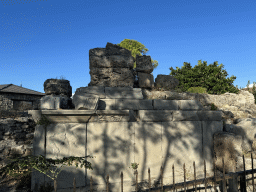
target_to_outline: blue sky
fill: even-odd
[[[119,43],[125,39],[132,39],[144,44],[149,51],[144,55],[150,55],[153,60],[157,60],[159,65],[153,72],[154,80],[159,74],[170,75],[170,68],[183,67],[183,62],[190,62],[193,68],[197,64],[198,60],[207,61],[207,66],[215,61],[223,65],[228,74],[227,78],[233,75],[237,77],[232,85],[245,88],[249,80],[251,85],[256,79],[255,75],[256,63],[256,12],[256,0],[234,0],[167,0],[160,1],[122,0],[68,0],[40,1],[10,0],[6,1],[2,0],[0,4],[1,29],[0,34],[0,84],[13,84],[44,93],[43,83],[46,79],[63,77],[71,82],[72,94],[80,87],[86,87],[90,83],[89,64],[89,50],[95,48],[105,48],[107,42],[115,44]]]

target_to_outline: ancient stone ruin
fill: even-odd
[[[129,50],[113,44],[111,43],[107,43],[106,48],[95,48],[89,50],[89,64],[91,80],[87,87],[95,86],[110,87],[120,87],[143,88],[148,88],[152,89],[155,85],[159,87],[167,87],[170,89],[174,89],[179,83],[179,81],[173,77],[168,75],[158,75],[154,84],[154,78],[152,74],[153,68],[150,56],[145,55],[141,56],[137,55],[136,58],[136,67],[137,68],[133,69],[133,65],[135,60],[131,53]],[[72,88],[68,80],[48,79],[44,82],[44,90],[46,95],[41,100],[41,104],[40,109],[75,109],[75,103],[77,103],[77,97],[73,97],[73,103],[71,98],[72,92]],[[83,104],[80,103],[76,109],[80,108],[84,110]],[[77,88],[77,95],[78,93],[80,88]],[[94,98],[95,102],[98,99]],[[90,100],[93,98],[88,99]]]
[[[149,125],[145,127],[150,130],[150,123],[160,126],[165,125],[168,127],[178,122],[181,124],[185,121],[198,121],[195,127],[202,137],[201,144],[207,146],[212,146],[211,149],[217,159],[217,168],[221,173],[222,165],[221,157],[224,157],[225,162],[233,162],[225,165],[227,171],[234,171],[232,166],[236,166],[238,172],[242,169],[242,165],[241,158],[243,151],[252,152],[256,150],[256,143],[254,138],[256,121],[256,108],[253,94],[241,90],[239,94],[227,93],[220,95],[189,93],[178,93],[172,90],[179,85],[179,81],[170,75],[158,75],[155,80],[152,74],[153,68],[150,56],[136,56],[136,69],[133,69],[134,58],[131,55],[130,51],[107,42],[106,48],[98,48],[90,49],[89,56],[91,81],[87,87],[81,87],[77,89],[72,99],[70,98],[72,94],[72,88],[68,80],[47,79],[44,83],[44,89],[46,96],[41,99],[41,110],[53,110],[51,115],[47,114],[55,119],[62,117],[52,113],[62,114],[64,120],[71,121],[70,112],[74,111],[82,125],[85,117],[81,118],[78,110],[96,111],[97,117],[92,114],[88,121],[96,123],[89,129],[97,134],[102,131],[101,126],[97,127],[96,119],[110,125],[107,130],[113,129],[114,124],[117,128],[110,134],[113,134],[122,128],[127,131],[124,127],[129,124]],[[165,88],[168,87],[171,91],[151,91],[150,89],[156,86]],[[61,130],[57,136],[63,138],[63,142],[69,139]],[[119,110],[129,110],[123,115],[113,113]],[[208,157],[211,152],[204,149],[204,155]],[[212,112],[212,103],[216,107],[216,112]],[[177,128],[186,130],[189,126],[185,125],[186,126]],[[122,126],[116,125],[122,118]],[[250,163],[246,163],[246,169],[250,169]],[[213,126],[207,125],[208,121],[212,121]],[[59,148],[68,148],[64,145],[60,145]],[[96,146],[91,144],[88,150]],[[188,144],[192,151],[194,146]],[[61,111],[54,112],[63,108],[63,115]],[[72,110],[66,112],[65,108]],[[16,146],[17,150],[22,147]],[[43,130],[38,128],[38,132]],[[61,133],[66,136],[61,137]],[[150,147],[155,147],[155,143]],[[129,135],[125,134],[124,138]],[[136,131],[140,127],[136,127]],[[25,136],[28,137],[29,133]]]
[[[168,75],[158,75],[154,83],[154,79],[152,74],[153,68],[150,56],[141,56],[137,55],[136,60],[136,69],[132,69],[134,60],[129,50],[107,42],[106,48],[98,48],[90,49],[89,54],[91,82],[88,85],[88,87],[79,87],[76,91],[72,101],[70,97],[72,92],[72,88],[68,80],[46,80],[44,84],[45,92],[47,95],[42,100],[43,109],[77,109],[81,110],[85,109],[89,110],[93,109],[96,110],[99,106],[101,96],[95,86],[106,87],[120,87],[143,88],[153,88],[154,86],[173,89],[179,85],[179,81],[173,77]],[[205,110],[210,110],[213,103],[217,110],[222,111],[222,119],[224,123],[223,128],[223,133],[215,133],[218,135],[222,134],[223,137],[232,138],[233,143],[237,143],[235,135],[240,135],[243,139],[242,146],[243,146],[243,150],[251,152],[256,150],[256,146],[255,142],[253,129],[256,116],[256,107],[253,94],[250,93],[242,89],[239,94],[227,93],[219,95],[188,93],[178,93],[170,91],[155,91],[153,92],[147,89],[142,89],[143,98],[146,99],[181,100],[197,100],[202,104]],[[59,101],[51,104],[51,106],[43,105],[43,101],[52,100]],[[242,151],[242,147],[241,149],[237,158],[241,157]],[[217,165],[221,167],[220,163],[218,159]],[[221,139],[221,143],[226,140]],[[89,89],[89,87],[93,87],[93,89]],[[135,77],[138,77],[137,82]]]
[[[46,95],[61,95],[69,97],[73,96],[72,95],[72,87],[70,86],[70,82],[67,80],[50,79],[47,79],[44,83],[44,90]]]
[[[155,84],[153,75],[151,74],[153,70],[153,66],[151,61],[151,57],[145,55],[141,56],[137,55],[136,58],[136,67],[137,68],[133,69],[133,65],[135,60],[131,53],[129,50],[113,44],[111,43],[107,43],[106,48],[95,48],[89,50],[89,58],[90,68],[91,82],[87,85],[89,86],[122,87],[145,88],[153,88]],[[178,84],[178,80],[176,78],[174,82],[174,78],[167,75],[160,75],[156,78],[156,82],[160,87],[163,86],[171,87],[175,88]],[[175,85],[171,85],[174,83]]]
[[[134,60],[132,56],[130,51],[126,49],[116,45],[110,44],[112,43],[107,43],[106,48],[95,48],[89,50],[89,61],[90,69],[91,81],[88,86],[99,86],[116,87],[133,86],[134,82],[133,71],[132,71]]]
[[[51,79],[47,79],[44,83],[44,89],[46,96],[43,97],[39,100],[41,100],[40,107],[41,110],[46,109],[72,109],[72,98],[71,100],[72,92],[72,87],[70,86],[70,82],[67,80]]]

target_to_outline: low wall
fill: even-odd
[[[35,129],[33,148],[33,155],[44,155],[46,158],[59,159],[70,156],[78,156],[82,157],[90,155],[97,158],[86,158],[92,165],[93,170],[72,166],[71,167],[65,166],[56,171],[62,170],[58,176],[58,192],[71,191],[73,186],[73,179],[76,178],[76,185],[77,189],[81,188],[89,190],[91,175],[93,179],[93,187],[99,191],[106,189],[106,177],[109,173],[110,191],[119,191],[121,187],[120,173],[123,172],[124,180],[124,191],[130,191],[135,190],[134,179],[134,171],[131,166],[131,163],[138,163],[138,182],[148,182],[148,176],[147,172],[149,167],[152,181],[160,179],[160,167],[163,166],[164,172],[164,184],[172,184],[172,166],[174,163],[175,169],[175,183],[184,181],[183,170],[183,163],[186,165],[187,180],[193,180],[193,161],[195,161],[196,171],[198,179],[204,177],[203,164],[205,159],[208,176],[213,176],[213,134],[217,132],[223,131],[223,124],[220,111],[202,111],[192,110],[188,111],[172,110],[138,110],[136,120],[132,121],[122,120],[119,118],[119,122],[114,122],[110,120],[107,122],[99,122],[99,118],[92,118],[98,115],[91,115],[87,123],[53,123],[44,128],[44,125],[37,125]],[[39,187],[44,181],[49,182],[53,185],[53,180],[47,176],[38,172],[33,172],[32,177],[32,191],[37,183]],[[56,116],[71,119],[70,110],[50,110]],[[183,101],[179,103],[179,109],[181,105],[188,106],[191,101]],[[56,119],[50,114],[49,109],[46,116],[49,119]],[[109,117],[117,121],[118,121],[114,116]],[[69,111],[69,115],[65,115],[65,111]]]
[[[28,155],[32,155],[33,142],[35,127],[35,123],[33,119],[27,115],[26,117],[20,117],[15,119],[11,118],[1,118],[0,121],[0,168],[1,168],[12,162],[6,158],[10,157],[14,154]]]

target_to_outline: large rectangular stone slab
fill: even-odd
[[[46,158],[58,159],[62,159],[63,157],[72,156],[76,156],[85,157],[86,147],[86,124],[52,124],[47,127],[46,142],[47,140],[46,151]],[[57,165],[53,170],[57,170],[58,173],[61,169],[62,170],[58,176],[58,188],[65,188],[73,186],[73,178],[76,177],[76,186],[85,186],[85,180],[84,180],[86,172],[85,173],[85,168],[75,167],[75,163],[73,163],[72,166],[65,166],[61,168],[61,165]],[[53,180],[47,176],[41,173],[36,172],[36,178],[41,185],[45,181],[53,184]],[[53,177],[53,173],[48,173],[49,176]],[[33,183],[31,187],[35,186]],[[34,154],[38,154],[36,151]]]
[[[41,155],[46,156],[45,145],[45,129],[43,125],[37,125],[35,128],[33,143],[33,151],[32,155],[37,156]],[[36,170],[37,169],[32,168],[31,185],[31,189],[33,189],[35,188],[35,184],[38,184],[38,190],[41,183],[42,185],[44,181],[47,176],[43,174]]]
[[[62,158],[65,156],[77,156],[77,154],[83,156],[87,155],[96,156],[96,158],[87,158],[88,161],[92,163],[93,170],[70,167],[65,168],[59,175],[60,180],[58,186],[64,189],[72,186],[73,176],[77,179],[77,187],[82,186],[89,185],[92,175],[95,187],[100,187],[105,188],[106,174],[110,175],[109,181],[114,188],[112,189],[117,189],[120,185],[115,181],[120,181],[120,173],[123,172],[124,182],[128,182],[134,179],[134,171],[131,166],[131,163],[138,163],[138,173],[139,175],[138,182],[148,181],[148,167],[150,168],[152,181],[158,179],[160,175],[160,167],[163,166],[164,170],[164,180],[172,178],[172,165],[175,164],[175,170],[176,182],[182,182],[183,174],[183,163],[186,164],[187,173],[191,175],[193,161],[195,161],[197,172],[203,170],[203,163],[202,157],[206,156],[207,170],[209,169],[212,162],[211,155],[209,152],[210,142],[202,140],[203,131],[208,130],[207,134],[210,136],[214,131],[218,131],[215,123],[195,121],[185,121],[183,122],[161,122],[157,123],[149,122],[121,122],[103,123],[93,122],[86,124],[71,123],[61,124],[53,124],[47,127],[46,142],[47,140],[46,153],[46,158]],[[51,182],[51,178],[45,180]],[[80,179],[76,178],[78,174]]]
[[[73,101],[72,101],[75,106],[75,110],[97,110],[99,101],[99,96],[96,95],[94,96],[90,94],[85,94],[81,93],[79,94],[75,94],[73,98]]]
[[[144,180],[147,180],[148,173],[148,168],[150,168],[150,175],[152,179],[159,180],[161,172],[160,170],[161,166],[163,167],[164,179],[167,183],[167,177],[170,182],[172,175],[172,165],[175,164],[175,182],[181,181],[183,178],[182,169],[184,163],[189,164],[195,160],[199,166],[200,164],[199,160],[201,156],[202,140],[202,130],[200,126],[201,123],[198,121],[190,122],[184,121],[186,122],[162,122],[157,124],[149,123],[148,122],[144,124],[144,130],[142,131],[135,132],[136,138],[135,142],[138,149],[135,153],[136,163],[137,161],[141,165],[138,169],[140,175],[145,175]],[[148,139],[139,139],[143,136]],[[137,128],[134,130],[138,130]]]
[[[109,173],[110,176],[109,181],[113,183],[114,182],[120,181],[120,174],[123,170],[124,177],[124,181],[129,180],[131,175],[134,172],[129,167],[132,162],[131,158],[133,153],[134,139],[133,129],[128,122],[121,122],[105,123],[99,124],[101,123],[88,123],[87,132],[87,155],[93,154],[97,157],[91,160],[93,165],[98,167],[93,170],[88,170],[88,177],[93,177],[95,182],[99,184],[104,184],[106,175]],[[129,124],[130,129],[127,128]]]
[[[98,110],[124,110],[128,109],[135,110],[153,110],[151,109],[160,110],[189,110],[193,111],[197,110],[201,110],[204,108],[203,107],[199,101],[181,100],[153,100],[133,99],[100,99],[99,102],[98,106]]]
[[[143,97],[142,93],[141,88],[124,87],[105,87],[106,100],[107,99],[123,98],[126,99],[143,99]]]
[[[212,160],[213,156],[214,158],[214,154],[213,137],[214,133],[218,132],[222,132],[223,130],[223,125],[222,121],[202,121],[203,128],[202,132],[203,144],[202,158],[207,160],[206,162],[206,166],[211,168],[213,171],[213,164],[209,163],[210,161],[208,160]],[[206,146],[208,147],[205,147]]]
[[[78,95],[81,94],[91,94],[93,96],[97,95],[97,97],[98,95],[100,99],[104,99],[106,98],[105,91],[105,87],[101,86],[90,86],[86,87],[81,87],[76,89],[75,95],[78,94]]]
[[[98,110],[128,110],[126,109],[135,110],[144,110],[153,109],[153,107],[152,100],[148,100],[122,99],[100,99],[99,102],[98,106]]]
[[[110,121],[108,122],[115,121],[113,122],[120,121],[146,121],[150,122],[169,121],[222,121],[221,111],[193,111],[171,110],[44,110],[40,111],[34,110],[30,110],[29,112],[32,116],[36,122],[40,119],[43,114],[50,122],[55,123],[63,123],[67,122],[74,123],[83,123],[96,121]]]
[[[45,116],[50,122],[55,123],[85,123],[93,121],[102,121],[102,119],[107,119],[105,120],[111,121],[111,117],[116,117],[114,118],[118,119],[113,121],[129,121],[131,114],[129,110],[107,110],[109,111],[101,110],[51,110],[42,110],[41,114]]]
[[[120,87],[131,86],[131,88],[134,84],[134,79],[132,71],[132,69],[126,68],[97,68],[91,67],[89,72],[91,77],[91,80],[90,85],[106,86],[111,87]]]
[[[203,107],[200,102],[193,100],[153,100],[154,109],[162,109],[179,110],[202,110],[203,108]]]

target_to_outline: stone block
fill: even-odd
[[[84,93],[96,95],[101,95],[102,97],[100,98],[105,98],[105,87],[101,86],[90,86],[86,87],[83,87],[77,88],[75,94]]]
[[[75,110],[96,110],[98,106],[99,100],[99,96],[92,96],[91,94],[81,93],[79,94],[75,94],[73,98],[73,103],[75,106]]]
[[[70,104],[72,104],[72,100],[66,96],[58,95],[59,96],[50,95],[46,95],[40,99],[40,109],[42,110],[46,110],[50,109],[54,110],[59,109],[70,109],[74,107]]]
[[[154,78],[152,74],[142,73],[138,72],[138,84],[140,88],[150,88],[154,87]]]
[[[98,48],[90,49],[89,52],[89,57],[90,55],[93,56],[97,56],[99,57],[113,55],[118,55],[131,56],[131,51],[130,51],[127,49],[121,47],[115,44],[114,44],[107,42],[106,48]]]
[[[72,95],[72,87],[70,86],[70,82],[67,80],[51,79],[47,79],[44,83],[44,90],[46,95],[66,95],[67,97],[71,97]]]
[[[137,55],[136,58],[136,71],[139,72],[145,73],[149,74],[153,72],[153,66],[151,61],[151,57],[149,56],[144,55],[142,56]]]
[[[157,75],[157,79],[156,77],[155,82],[157,87],[161,87],[165,88],[164,87],[168,88],[173,89],[179,85],[179,83],[178,79],[177,79],[172,76],[168,75]]]
[[[134,77],[132,69],[133,69],[134,59],[132,56],[130,51],[119,46],[107,42],[106,48],[100,48],[90,49],[89,54],[90,69],[91,81],[87,86],[98,86],[117,87],[134,86]]]
[[[131,57],[119,55],[112,55],[108,56],[104,56],[100,57],[96,56],[91,56],[89,57],[90,69],[93,68],[127,68],[131,69],[133,64],[133,58]]]
[[[96,86],[115,87],[124,87],[129,86],[133,87],[134,83],[134,78],[132,70],[128,68],[92,68],[90,71],[91,78],[91,82],[87,85],[90,86]]]

